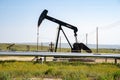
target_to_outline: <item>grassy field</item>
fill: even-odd
[[[0,46],[0,50],[4,50],[4,51],[8,50],[13,51],[28,51],[27,47],[28,45],[22,44],[17,44],[13,45],[10,49],[6,48],[12,44],[9,43],[1,43]],[[36,51],[37,49],[35,45],[29,45],[29,47],[30,47],[29,51]],[[44,47],[43,45],[43,49],[46,50],[49,48],[45,46]],[[41,49],[41,47],[38,48]]]
[[[35,45],[30,45],[20,44],[16,44],[9,49],[6,48],[10,45],[12,44],[8,43],[0,43],[0,50],[4,50],[4,51],[8,50],[13,51],[28,51],[27,45],[28,47],[29,45],[29,51],[37,51],[37,46]],[[39,46],[38,49],[39,47],[39,51],[49,51],[49,47],[47,46]],[[62,52],[70,52],[70,49],[66,48],[62,48]],[[58,50],[59,51],[60,51],[59,47]]]
[[[5,52],[5,50],[16,51],[37,51],[36,45],[30,45],[20,44],[16,44],[9,49],[7,47],[12,44],[8,43],[0,43],[0,50],[4,50]],[[99,49],[99,53],[120,53],[120,50],[118,49],[106,49],[102,48],[104,49]],[[47,46],[39,46],[39,51],[49,51],[49,47]],[[70,52],[71,51],[70,48],[63,48],[62,47],[61,52]],[[96,49],[92,49],[92,52],[95,53],[96,53]],[[60,52],[60,51],[59,47],[57,51]],[[83,54],[85,51],[82,50]],[[28,48],[29,45],[29,50]]]
[[[8,61],[0,61],[0,80],[32,80],[32,78],[37,78],[34,80],[43,80],[45,78],[54,78],[59,79],[57,78],[64,80],[120,80],[120,64],[116,64],[116,65],[112,63],[91,63],[73,62],[47,62],[42,64],[33,62]],[[1,42],[0,46],[0,50],[5,51],[9,51],[7,50],[14,51],[28,51],[27,45],[20,44],[16,44],[12,47],[9,50],[7,47],[12,44],[2,44]],[[119,50],[107,49],[99,49],[99,52],[102,53],[120,53],[120,51]],[[39,46],[39,50],[49,51],[49,47],[45,46]],[[29,45],[29,51],[36,51],[36,46],[34,45]],[[62,48],[62,52],[70,52],[70,49],[66,48]],[[91,50],[94,52],[96,52],[96,50],[94,49]],[[58,50],[59,52],[59,49]]]
[[[120,66],[118,63],[117,65],[105,63],[93,64],[77,62],[49,62],[41,64],[40,63],[28,62],[9,61],[0,61],[0,80],[11,80],[15,79],[16,80],[31,80],[29,79],[36,77],[34,78],[38,78],[42,80],[42,79],[47,77],[48,78],[59,78],[63,80],[120,80]]]

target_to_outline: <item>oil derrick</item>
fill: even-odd
[[[47,15],[48,11],[49,10],[44,10],[41,14],[38,21],[38,29],[40,25],[44,19],[46,19],[58,24],[59,26],[57,36],[55,48],[55,53],[57,50],[58,43],[60,31],[62,31],[71,49],[71,52],[81,52],[81,49],[85,50],[86,52],[91,53],[92,52],[86,45],[82,43],[78,43],[77,40],[77,34],[78,28],[77,27],[62,21],[54,18],[52,17]],[[67,37],[67,36],[64,31],[62,27],[63,26],[73,30],[74,31],[75,43],[74,42],[73,47],[71,44],[68,38]]]
[[[11,45],[7,46],[7,49],[10,50],[11,50],[11,48],[16,44],[9,44]]]

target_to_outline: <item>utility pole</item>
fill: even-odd
[[[61,35],[60,37],[60,45],[59,43],[60,53],[61,51]]]
[[[86,32],[86,47],[88,43],[88,34]]]
[[[37,27],[37,52],[39,50],[38,45],[39,47],[39,27]]]
[[[41,41],[41,52],[43,49],[43,43]]]
[[[98,26],[96,29],[96,53],[98,53]]]

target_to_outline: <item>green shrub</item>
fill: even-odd
[[[120,71],[118,71],[113,74],[114,78],[114,80],[120,80]]]
[[[10,75],[4,72],[2,73],[0,73],[0,80],[11,80]]]

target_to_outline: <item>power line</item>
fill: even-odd
[[[117,21],[111,24],[107,24],[109,25],[99,27],[99,29],[106,30],[113,28],[115,28],[120,27],[120,21]],[[95,33],[96,31],[94,28],[92,31],[88,33],[90,35]]]
[[[103,26],[99,28],[101,29],[106,29],[115,28],[119,26],[120,25],[120,21],[116,21],[118,22],[115,22],[106,26]]]

